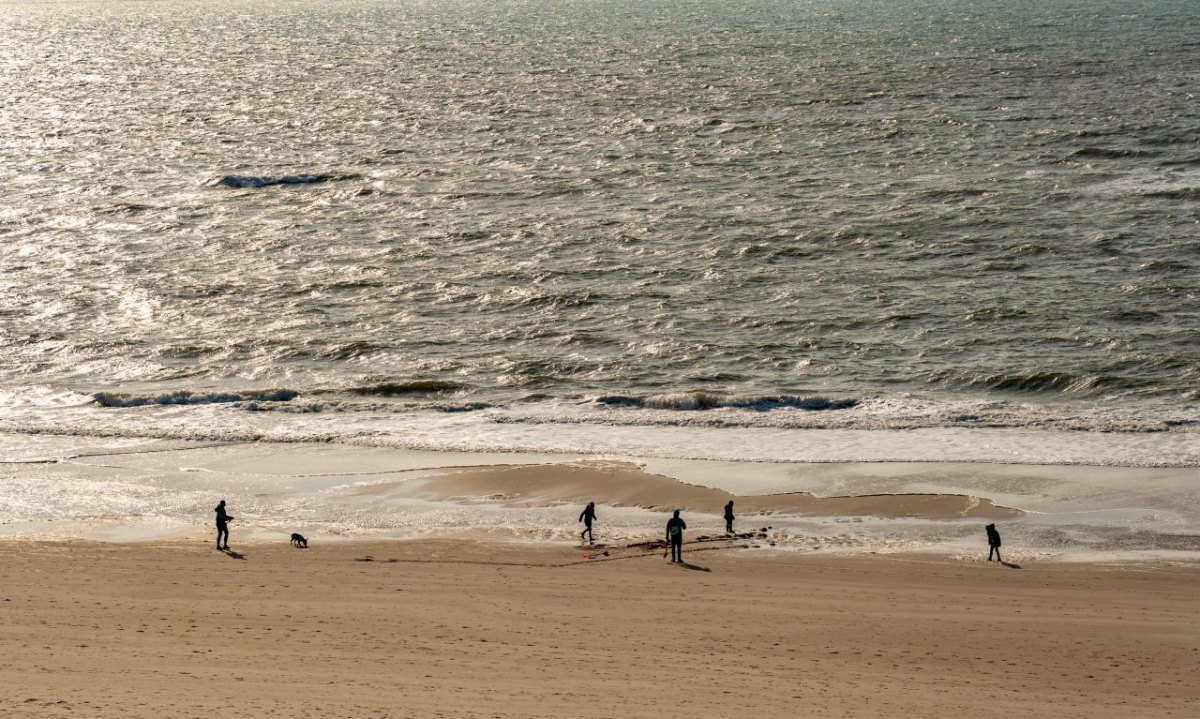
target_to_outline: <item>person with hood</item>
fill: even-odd
[[[724,512],[724,517],[726,524],[726,534],[734,534],[733,525],[733,521],[735,518],[733,512],[734,503],[732,499],[725,505]]]
[[[1000,554],[1001,539],[995,524],[989,524],[985,526],[989,547],[988,561],[992,561],[992,557],[994,552],[997,561],[1003,563]]]

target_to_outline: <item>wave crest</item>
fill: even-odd
[[[1116,377],[1095,374],[1081,375],[1058,372],[1032,372],[1028,373],[1001,374],[972,378],[968,384],[977,387],[981,386],[991,390],[1006,392],[1033,393],[1082,393],[1118,387],[1129,384]]]
[[[628,395],[607,395],[596,397],[593,401],[597,404],[608,406],[685,411],[694,411],[726,408],[765,411],[780,409],[796,409],[812,411],[847,409],[857,406],[859,400],[851,398],[835,399],[789,395],[771,395],[727,396],[715,393],[697,391],[644,396]]]
[[[441,394],[457,392],[465,389],[463,384],[445,380],[414,380],[399,382],[385,382],[377,384],[345,388],[344,392],[360,395],[394,396],[401,395],[428,394]]]
[[[103,407],[123,408],[158,405],[193,405],[250,401],[287,402],[300,395],[298,391],[287,389],[267,389],[265,390],[248,390],[236,392],[194,392],[186,390],[143,395],[124,393],[99,392],[92,395],[93,401]]]
[[[1200,199],[1200,187],[1180,187],[1176,188],[1144,193],[1145,197],[1155,198],[1178,199]]]
[[[361,175],[321,173],[317,174],[270,176],[225,175],[211,180],[206,184],[210,186],[218,186],[238,189],[253,188],[259,188],[276,185],[289,185],[318,184],[334,181],[358,179]]]

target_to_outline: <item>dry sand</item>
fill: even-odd
[[[688,546],[690,568],[670,565],[656,552],[609,548],[609,555],[569,547],[458,540],[382,543],[316,543],[306,551],[281,544],[240,547],[240,558],[213,551],[204,541],[168,545],[0,542],[0,710],[6,717],[621,717],[1054,717],[1195,717],[1200,704],[1199,567],[1173,565],[1103,566],[1041,565],[1012,569],[989,563],[902,556],[824,557],[762,550]]]

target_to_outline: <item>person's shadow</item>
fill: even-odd
[[[711,568],[703,567],[686,562],[680,562],[676,563],[679,567],[695,571],[710,572],[712,571]]]
[[[999,562],[1002,566],[1013,569],[1021,569],[1021,566],[1017,564],[1004,561],[1000,560]]]
[[[246,559],[245,555],[233,550],[229,549],[222,550],[222,552],[231,558],[242,560]]]

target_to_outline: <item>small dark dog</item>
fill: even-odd
[[[307,539],[299,533],[292,533],[290,541],[293,546],[298,547],[307,548]]]

